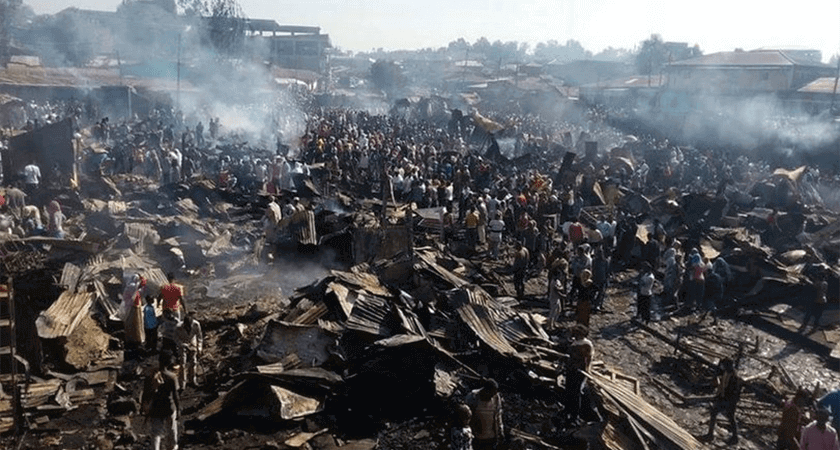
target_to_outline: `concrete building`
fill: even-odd
[[[791,92],[820,77],[832,76],[833,68],[801,54],[779,50],[755,50],[749,51],[720,52],[668,64],[666,71],[669,76],[668,89],[687,92],[701,92],[722,95],[750,95],[758,93],[767,93],[782,94]]]
[[[329,35],[320,33],[320,27],[294,26],[283,26],[272,20],[260,20],[246,19],[246,35],[256,44],[256,48],[273,64],[281,67],[322,73],[326,71],[327,63],[327,51],[331,46]]]
[[[85,66],[92,59],[105,55],[123,62],[152,62],[158,66],[165,66],[164,61],[168,61],[172,67],[179,56],[184,61],[201,51],[212,51],[213,29],[234,30],[235,36],[223,36],[242,50],[242,57],[271,63],[279,67],[324,73],[327,66],[327,49],[331,47],[329,35],[321,33],[318,27],[279,25],[275,20],[253,19],[222,19],[207,17],[193,17],[177,15],[172,0],[139,0],[123,4],[114,12],[98,11],[67,7],[38,26],[33,25],[30,29],[15,30],[16,40],[23,46],[30,49],[48,65],[60,65]]]

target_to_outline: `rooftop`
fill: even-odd
[[[715,67],[738,66],[806,66],[829,67],[821,63],[817,63],[799,58],[787,52],[780,50],[755,50],[753,51],[743,51],[721,52],[710,54],[671,63],[670,67]]]
[[[836,85],[837,79],[836,77],[822,77],[811,82],[798,90],[798,92],[803,93],[835,94],[835,86],[840,90],[840,86]]]
[[[581,87],[585,88],[614,89],[641,88],[652,87],[657,88],[668,84],[668,75],[634,75],[588,84]]]

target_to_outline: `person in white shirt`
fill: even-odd
[[[489,228],[488,239],[490,243],[493,260],[498,260],[500,246],[505,225],[502,219],[502,215],[500,211],[496,211],[494,219],[490,221]]]
[[[23,172],[25,185],[25,190],[27,194],[31,195],[36,192],[40,182],[42,176],[41,175],[40,169],[33,161],[24,168]]]
[[[639,289],[637,303],[637,314],[644,323],[649,323],[651,316],[651,302],[653,294],[653,288],[655,280],[651,266],[648,262],[645,262],[641,274],[642,274],[639,280]]]
[[[197,379],[198,356],[203,352],[203,347],[204,343],[202,329],[200,323],[193,318],[191,314],[187,314],[182,324],[182,331],[181,335],[183,348],[182,357],[182,369],[179,375],[180,386],[185,386],[188,380],[193,386],[198,386]]]

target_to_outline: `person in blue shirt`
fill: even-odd
[[[156,313],[154,298],[151,296],[146,296],[146,304],[143,311],[144,324],[146,341],[145,343],[147,351],[153,352],[157,350],[158,332],[158,321]]]
[[[818,401],[818,407],[830,410],[832,417],[831,421],[832,427],[836,430],[840,430],[840,390],[836,390],[829,393],[823,397]]]

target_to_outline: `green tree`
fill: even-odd
[[[210,13],[208,27],[209,39],[218,52],[222,54],[233,55],[239,52],[244,44],[245,30],[245,18],[239,3],[235,0],[209,0],[209,11]]]
[[[398,64],[393,61],[380,59],[373,63],[370,69],[370,79],[375,86],[390,95],[405,85],[406,79],[402,69]]]
[[[654,34],[648,39],[642,42],[639,52],[636,56],[636,67],[640,74],[647,75],[660,73],[663,67],[671,62],[678,61],[695,57],[700,56],[702,52],[697,44],[691,47],[684,43],[664,42],[660,35]]]
[[[650,38],[642,42],[639,52],[636,57],[636,66],[637,70],[640,74],[647,75],[659,73],[662,67],[669,62],[668,57],[668,53],[661,36],[657,34],[653,34]]]

